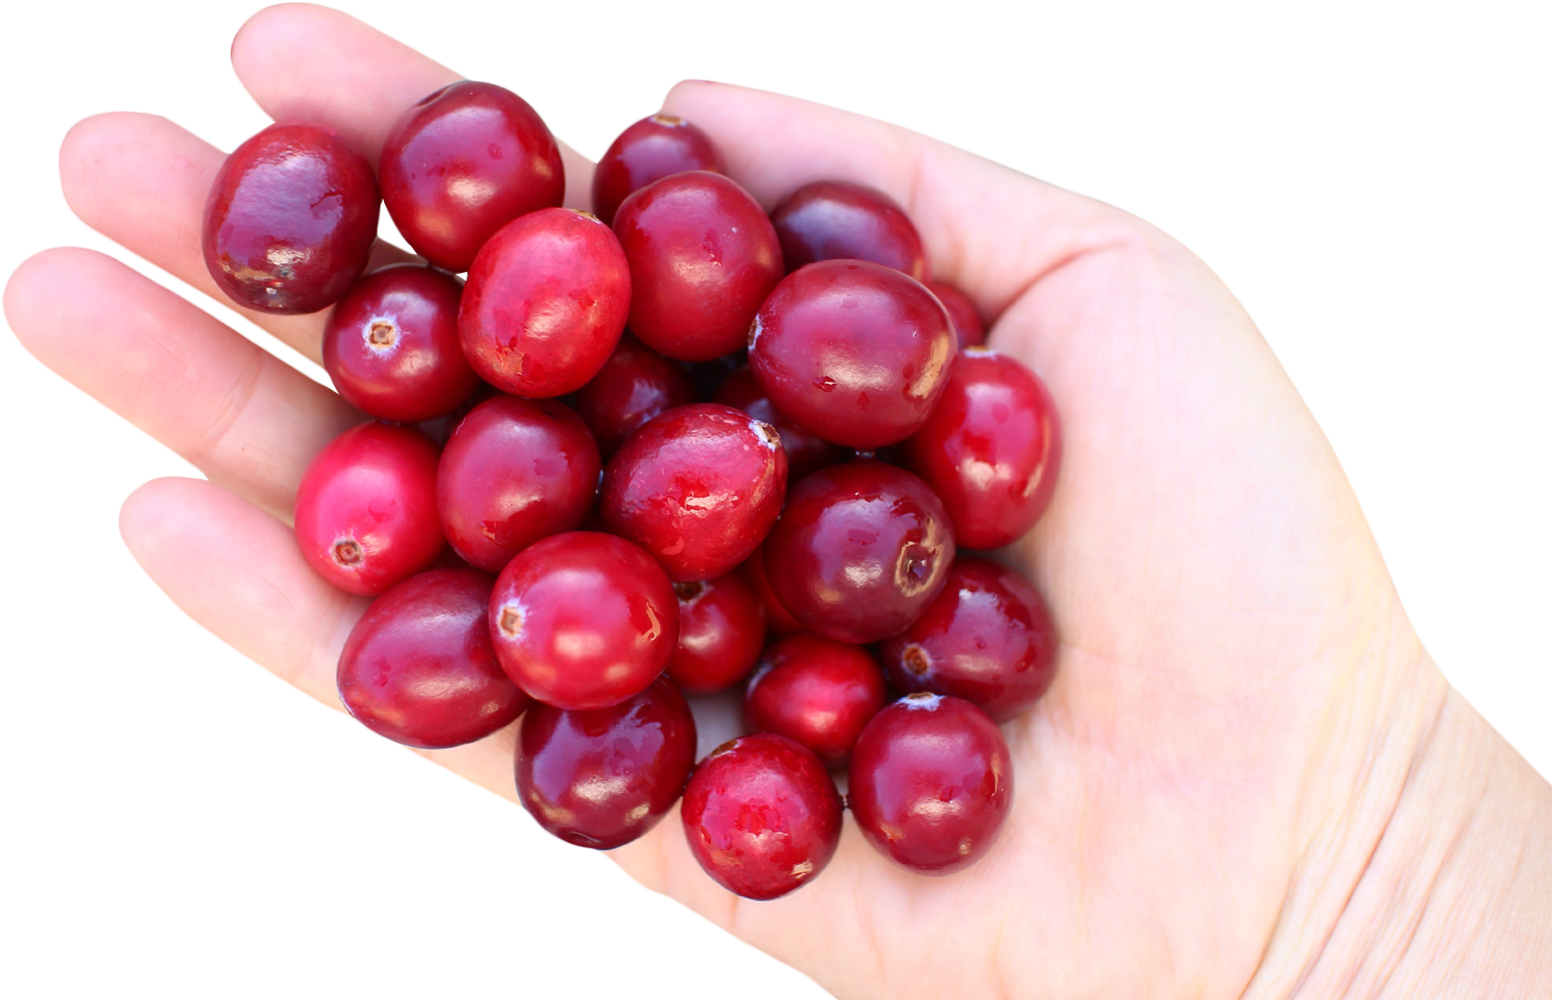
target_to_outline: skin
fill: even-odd
[[[937,276],[961,287],[994,322],[988,343],[1032,366],[1047,383],[1063,418],[1067,452],[1052,506],[1034,532],[1002,553],[1046,594],[1062,637],[1056,685],[1034,710],[1005,727],[1019,781],[1000,841],[978,865],[946,880],[908,874],[876,854],[850,826],[822,880],[772,904],[738,901],[700,873],[675,815],[613,857],[634,876],[846,996],[1039,997],[1533,996],[1552,990],[1552,791],[1447,684],[1408,622],[1352,491],[1323,435],[1242,308],[1205,265],[1163,233],[1124,213],[892,126],[776,95],[693,82],[670,92],[663,109],[702,126],[725,152],[729,172],[768,208],[797,185],[825,176],[871,184],[898,199],[918,225]],[[284,522],[306,461],[334,434],[360,418],[335,396],[172,293],[100,253],[55,248],[25,261],[6,286],[4,308],[14,331],[38,358],[200,467],[210,480],[153,480],[126,500],[120,527],[137,560],[191,617],[298,688],[333,705],[336,656],[365,601],[334,591],[307,569]],[[331,126],[372,160],[399,110],[458,76],[342,13],[290,4],[260,12],[238,34],[231,55],[241,81],[272,117]],[[198,250],[199,210],[222,153],[160,117],[114,113],[82,121],[66,138],[59,162],[67,200],[87,223],[197,288],[214,291]],[[426,756],[510,799],[511,728],[478,743]],[[244,315],[316,360],[323,317]],[[568,205],[585,208],[590,167],[567,149]],[[80,351],[87,330],[116,330]]]

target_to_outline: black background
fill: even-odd
[[[670,81],[690,74],[767,85],[909,124],[1149,216],[1199,250],[1247,302],[1341,453],[1421,634],[1452,679],[1544,770],[1544,729],[1525,688],[1546,672],[1546,651],[1519,652],[1541,610],[1516,576],[1536,572],[1546,549],[1524,470],[1544,463],[1546,417],[1529,423],[1530,342],[1523,267],[1502,237],[1518,225],[1514,151],[1449,68],[1406,64],[1356,43],[1316,45],[1295,58],[1117,47],[1113,41],[985,33],[961,38],[935,24],[894,40],[878,26],[832,25],[836,37],[742,37],[726,26],[645,24],[590,38],[571,25],[487,25],[421,11],[378,21],[470,75],[505,82],[532,99],[559,134],[594,156],[626,121],[654,109]],[[316,957],[363,981],[432,968],[456,980],[502,969],[531,984],[531,961],[571,976],[584,995],[630,989],[693,962],[727,966],[743,995],[804,995],[805,981],[629,884],[603,858],[550,843],[525,817],[291,693],[182,619],[127,560],[112,524],[120,498],[144,478],[192,471],[51,376],[5,339],[12,379],[9,522],[21,545],[11,626],[42,641],[12,660],[12,703],[27,745],[11,762],[35,856],[54,888],[38,900],[48,926],[133,945],[130,964],[175,979],[189,952],[283,975]],[[110,248],[73,220],[57,197],[53,149],[73,119],[104,106],[163,111],[229,148],[266,122],[231,77],[226,48],[242,10],[171,30],[132,10],[66,26],[69,59],[13,81],[6,272],[33,248],[64,241]]]

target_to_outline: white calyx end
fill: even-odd
[[[776,428],[771,424],[750,418],[750,426],[758,440],[762,443],[766,450],[773,453],[783,447],[780,435]]]
[[[400,330],[395,317],[386,315],[377,315],[370,318],[363,326],[363,339],[366,347],[375,354],[388,355],[396,352],[400,341]]]
[[[935,693],[921,692],[905,695],[898,703],[909,709],[916,710],[933,710],[937,709],[943,697]]]
[[[747,347],[750,352],[754,351],[763,328],[760,317],[757,313],[750,326],[747,339]]]

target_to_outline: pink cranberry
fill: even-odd
[[[787,456],[789,481],[795,482],[820,468],[842,461],[846,454],[845,450],[814,435],[790,421],[777,410],[747,367],[741,367],[730,374],[722,381],[713,398],[717,402],[742,410],[751,416],[776,428]]]
[[[329,129],[305,124],[275,124],[247,140],[226,159],[215,178],[204,209],[202,248],[208,270],[220,288],[239,305],[276,313],[311,313],[340,299],[365,269],[376,236],[380,205],[377,185],[369,162]]]
[[[653,828],[677,801],[695,761],[696,725],[684,697],[667,680],[659,679],[634,696],[612,707],[574,712],[538,703],[529,710],[521,728],[515,765],[518,799],[545,830],[572,845],[607,850],[627,844]]]
[[[667,674],[679,688],[688,693],[708,693],[729,687],[743,678],[760,654],[765,638],[765,611],[758,596],[742,574],[735,571],[707,581],[674,583],[679,602],[679,634],[677,647],[667,667]]]
[[[829,260],[806,266],[783,280],[761,306],[749,339],[750,368],[771,401],[788,418],[825,440],[863,450],[871,450],[904,439],[924,425],[942,391],[956,347],[947,312],[925,287],[895,269],[861,261]]]
[[[800,482],[788,496],[786,507],[765,548],[765,565],[773,591],[782,605],[811,630],[839,642],[868,644],[901,632],[915,620],[942,589],[955,551],[954,533],[942,505],[924,482],[904,470],[869,459],[819,470]]]
[[[503,668],[531,697],[560,709],[587,710],[615,705],[641,692],[663,671],[674,649],[678,630],[678,603],[669,580],[650,555],[623,539],[595,532],[569,532],[538,541],[515,556],[499,576],[491,600],[491,636]]]
[[[957,337],[958,346],[962,350],[968,347],[984,344],[986,336],[985,324],[972,300],[956,287],[947,283],[934,281],[927,286],[944,306],[951,318]]]
[[[592,507],[601,463],[597,448],[581,419],[557,400],[528,401],[499,395],[475,407],[453,433],[443,453],[436,481],[436,502],[442,530],[459,556],[478,568],[497,573],[516,554],[540,538],[578,528]]]
[[[770,584],[765,565],[765,544],[761,544],[741,566],[741,570],[765,609],[768,632],[772,635],[782,636],[804,631],[804,626],[780,602]]]
[[[941,402],[922,429],[906,443],[907,465],[934,488],[951,516],[959,543],[972,549],[993,549],[1016,541],[1032,528],[1050,503],[1062,453],[1059,419],[1049,393],[1036,375],[1016,360],[985,348],[969,348],[955,359]]]
[[[769,531],[779,514],[786,485],[786,458],[775,430],[738,410],[718,404],[695,404],[670,410],[649,421],[628,438],[606,467],[599,495],[599,510],[610,531],[632,540],[654,555],[674,581],[700,581],[723,575],[744,561]]]
[[[660,179],[626,198],[612,223],[629,262],[633,293],[628,324],[643,342],[671,358],[703,362],[742,348],[752,319],[782,274],[782,259],[775,231],[757,202],[736,183],[721,175],[704,171],[688,171]]]
[[[1009,751],[997,726],[981,710],[957,698],[921,693],[909,695],[879,712],[864,728],[853,749],[849,775],[848,801],[859,826],[871,845],[902,866],[922,874],[945,875],[970,866],[989,850],[1004,822],[1012,799],[1013,775]]]
[[[814,754],[796,742],[772,733],[737,738],[722,745],[699,764],[685,790],[680,812],[691,851],[707,874],[728,890],[746,898],[768,900],[788,894],[819,875],[833,856],[840,837],[843,804],[830,776]]]
[[[1030,707],[1044,695],[1053,680],[1056,666],[1057,636],[1045,604],[1036,590],[1014,571],[984,559],[960,558],[952,565],[943,591],[910,628],[882,644],[880,654],[891,681],[899,691],[944,693],[971,702],[999,722],[1010,720]]]
[[[627,331],[599,372],[575,395],[576,410],[592,431],[604,456],[611,456],[629,434],[648,420],[667,410],[695,402],[696,394],[690,377],[682,367],[648,348]]]
[[[788,272],[817,261],[836,259],[856,259],[877,263],[905,273],[921,283],[927,281],[928,265],[920,236],[904,210],[883,192],[859,184],[820,180],[805,185],[790,194],[771,214]]]
[[[303,555],[316,571],[333,585],[354,594],[375,595],[432,564],[445,544],[437,523],[435,498],[438,455],[434,444],[414,430],[371,422],[344,432],[323,448],[309,465],[299,486],[294,513],[295,532]]]
[[[619,205],[633,192],[669,175],[691,170],[726,173],[722,155],[703,131],[681,117],[656,113],[631,125],[615,140],[597,163],[592,182],[593,212],[607,224],[612,222]]]
[[[384,201],[397,227],[416,252],[441,269],[457,272],[467,271],[481,246],[502,226],[521,215],[562,204],[565,184],[562,160],[555,140],[537,113],[518,96],[494,84],[460,81],[432,93],[403,113],[387,135],[379,166]]]
[[[438,569],[404,579],[375,600],[353,628],[338,662],[337,680],[340,697],[352,715],[376,733],[403,744],[423,748],[446,748],[482,739],[520,716],[530,699],[503,673],[491,645],[487,618],[492,578],[468,569]]]
[[[752,730],[777,733],[800,742],[833,768],[844,765],[862,728],[887,702],[884,678],[877,662],[864,648],[802,633],[778,641],[765,651],[745,694],[744,717]]]

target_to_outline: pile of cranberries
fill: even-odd
[[[796,189],[769,213],[730,177],[712,141],[691,123],[659,114],[631,125],[604,154],[592,181],[593,215],[561,207],[565,182],[558,145],[533,108],[505,88],[467,81],[445,87],[406,110],[392,130],[376,168],[328,128],[278,123],[239,146],[216,177],[204,214],[203,253],[216,282],[240,305],[280,313],[329,312],[321,354],[340,395],[373,419],[330,442],[309,466],[297,495],[294,531],[306,560],[335,587],[374,598],[338,661],[338,693],[353,716],[380,735],[419,748],[444,748],[486,737],[522,717],[515,763],[518,797],[543,828],[573,844],[609,850],[643,835],[678,802],[690,848],[710,877],[742,897],[775,899],[817,877],[835,852],[848,806],[867,840],[902,867],[930,875],[962,870],[990,850],[1010,806],[1013,772],[1000,724],[1029,708],[1052,684],[1057,639],[1042,597],[1016,571],[960,550],[994,550],[1026,534],[1048,506],[1061,455],[1058,419],[1041,380],[1015,360],[983,347],[983,322],[964,293],[931,280],[921,238],[904,211],[878,190],[823,180]],[[696,724],[685,697],[743,685],[747,730],[696,763]],[[423,262],[366,271],[382,203]],[[831,774],[846,769],[845,799]]]

